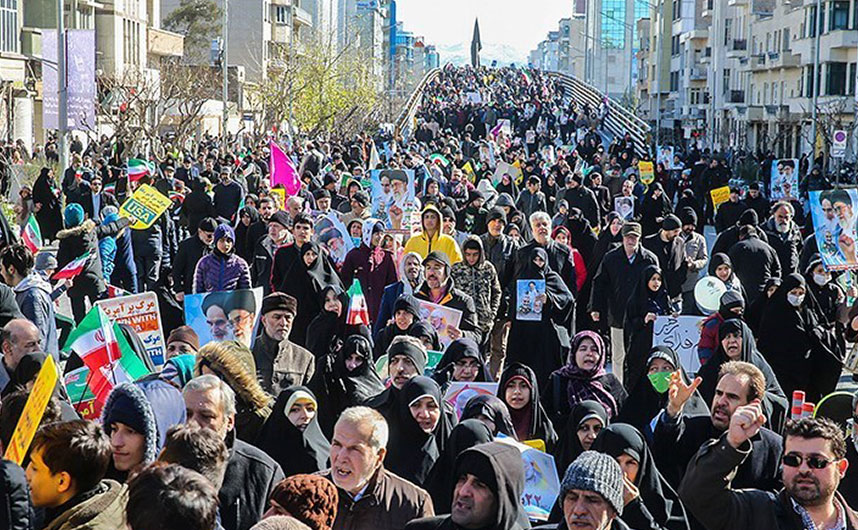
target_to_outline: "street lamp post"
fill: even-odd
[[[812,88],[812,124],[811,147],[811,168],[815,165],[816,157],[815,149],[817,141],[817,134],[818,97],[820,89],[820,81],[819,77],[820,63],[820,46],[822,29],[823,25],[821,7],[821,0],[816,0],[816,11],[814,23],[815,24],[814,53]]]
[[[60,171],[64,171],[68,165],[68,145],[67,141],[68,125],[68,103],[66,53],[66,43],[64,21],[64,0],[57,0],[57,77],[58,99],[58,141],[57,146],[60,165]]]
[[[225,151],[227,144],[227,139],[228,135],[227,131],[228,119],[228,8],[229,0],[224,0],[223,18],[222,22],[223,44],[221,65],[223,77],[222,82],[222,98],[223,102],[222,129],[222,147]]]

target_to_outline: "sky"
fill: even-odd
[[[405,29],[425,38],[427,43],[448,46],[460,43],[470,45],[475,17],[479,18],[482,44],[507,44],[523,57],[546,37],[549,30],[556,30],[560,19],[571,15],[574,0],[397,0],[397,19],[403,21]]]

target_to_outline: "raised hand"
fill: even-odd
[[[736,449],[759,432],[766,420],[760,400],[755,400],[746,405],[738,407],[731,417],[730,423],[727,434],[727,442]]]
[[[668,400],[667,411],[668,415],[674,418],[679,416],[685,404],[700,384],[703,378],[696,377],[690,385],[685,384],[682,377],[681,371],[677,370],[671,376],[668,392]]]
[[[630,479],[624,473],[623,478],[623,495],[624,505],[627,505],[635,499],[640,496],[640,491]]]

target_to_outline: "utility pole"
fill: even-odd
[[[68,166],[68,160],[69,156],[67,139],[68,127],[68,101],[66,55],[66,39],[64,23],[64,0],[57,0],[57,76],[58,98],[58,152],[60,164],[60,171],[63,172]]]
[[[817,141],[817,116],[818,96],[820,89],[819,77],[820,61],[820,48],[822,25],[821,0],[816,0],[816,13],[814,22],[815,26],[814,51],[812,90],[812,125],[811,148],[811,161],[810,170],[815,166],[816,156],[815,150]]]
[[[294,122],[293,105],[294,101],[293,82],[295,76],[297,72],[295,59],[296,55],[295,48],[295,11],[297,8],[297,2],[292,2],[289,9],[290,15],[290,38],[289,61],[289,69],[292,73],[289,77],[289,136],[294,150]]]
[[[656,124],[655,145],[656,153],[660,142],[661,122],[661,79],[662,71],[660,65],[661,56],[663,51],[661,42],[662,36],[662,29],[664,25],[663,20],[663,0],[657,0],[658,4],[657,6],[658,27],[656,27],[656,59],[655,63],[656,71],[656,117]]]
[[[222,28],[222,49],[221,62],[223,78],[222,83],[223,117],[222,115],[222,150],[226,151],[228,134],[227,132],[228,118],[228,8],[229,0],[224,0]]]

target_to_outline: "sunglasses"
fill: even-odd
[[[819,470],[824,469],[836,460],[830,460],[824,457],[816,455],[803,456],[798,454],[791,454],[783,455],[782,459],[783,465],[794,468],[798,468],[803,461],[806,462],[809,468]]]

